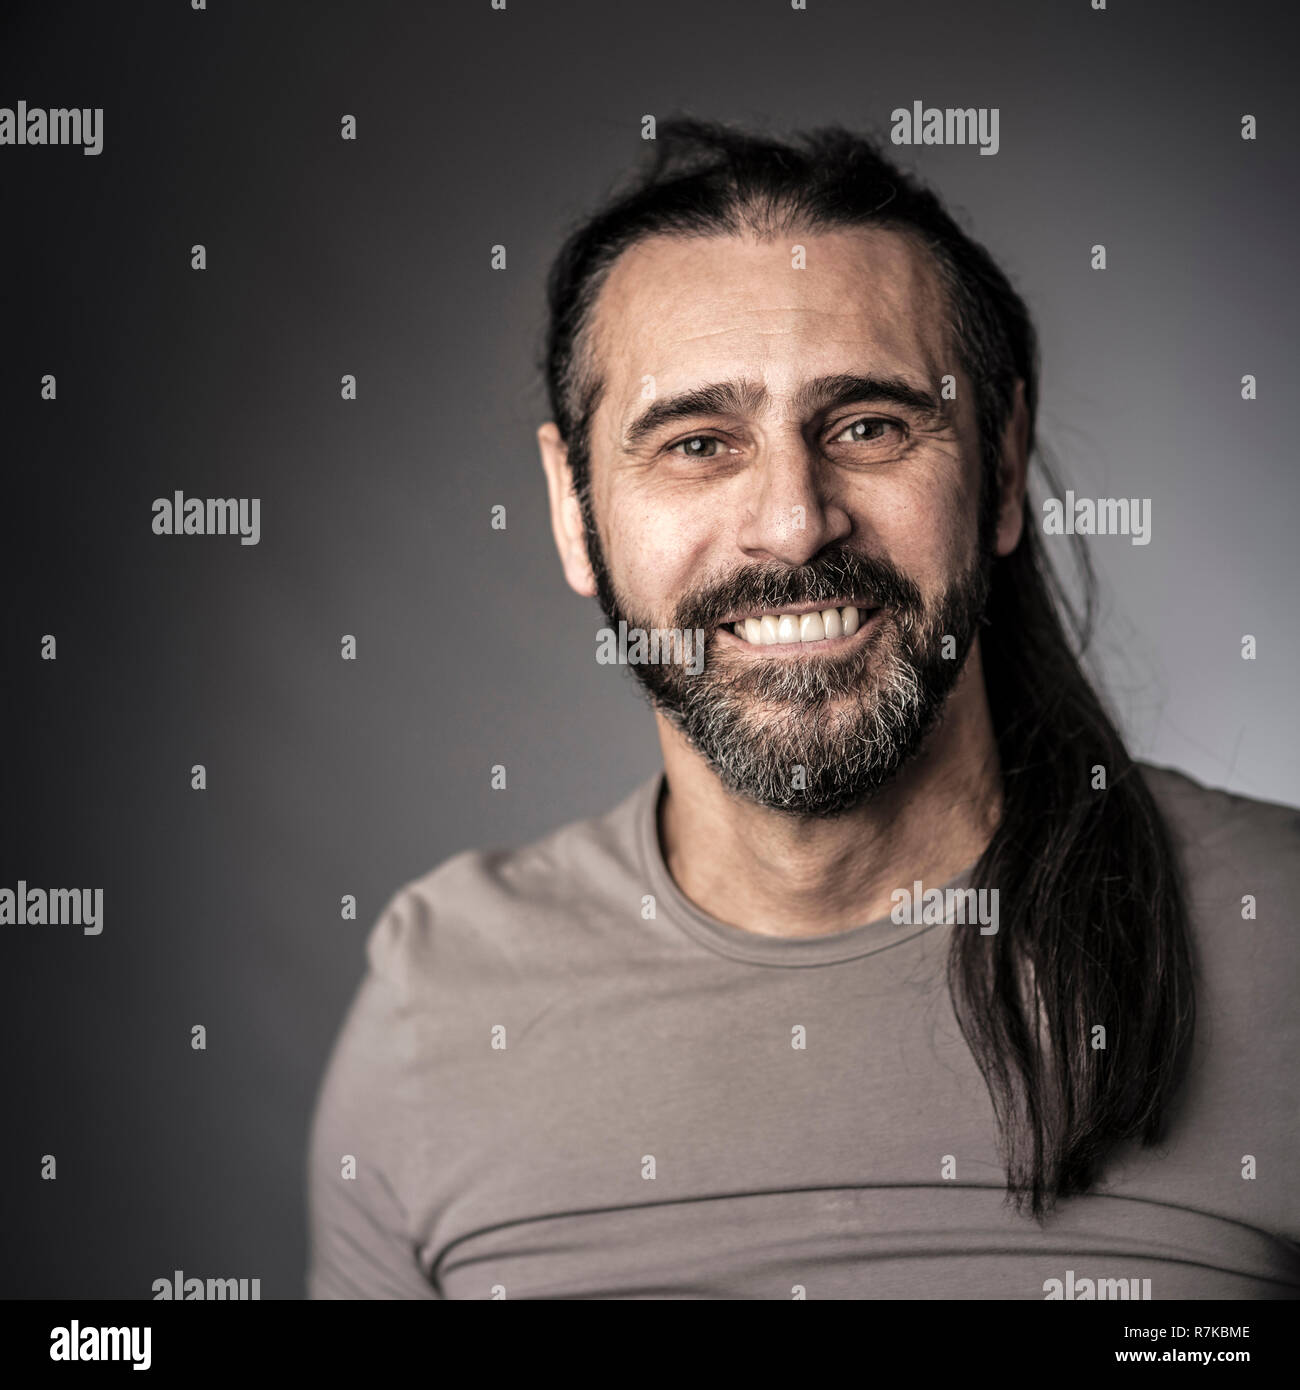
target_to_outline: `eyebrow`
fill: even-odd
[[[627,428],[622,446],[627,451],[669,423],[706,415],[746,415],[755,413],[768,401],[768,392],[762,384],[743,380],[712,383],[653,401]],[[848,404],[889,403],[927,416],[938,417],[943,413],[936,396],[897,377],[841,374],[814,379],[801,385],[795,396],[795,409],[802,414],[829,411]]]

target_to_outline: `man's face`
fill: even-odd
[[[875,228],[767,240],[656,237],[630,248],[614,266],[593,312],[592,358],[606,385],[589,438],[590,507],[584,534],[590,573],[571,563],[570,583],[599,597],[611,621],[639,628],[706,630],[705,669],[694,675],[685,664],[633,666],[657,706],[733,791],[762,804],[802,814],[835,815],[871,796],[919,748],[962,669],[986,595],[990,558],[979,545],[980,463],[972,389],[956,360],[946,300],[932,262],[902,236]],[[793,267],[796,243],[803,246],[803,269]]]

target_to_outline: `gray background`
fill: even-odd
[[[680,110],[785,129],[832,120],[884,131],[896,105],[999,106],[1002,150],[901,149],[1002,261],[1038,316],[1045,366],[1041,431],[1078,494],[1152,498],[1153,543],[1092,542],[1107,598],[1096,663],[1138,754],[1248,795],[1300,803],[1294,698],[1296,324],[1292,67],[1281,7],[1261,4],[915,3],[644,3],[275,4],[213,2],[202,15],[175,3],[8,7],[0,55],[0,104],[104,106],[106,151],[0,148],[4,422],[4,826],[0,883],[105,888],[104,934],[49,927],[3,928],[5,1295],[143,1297],[176,1267],[199,1277],[261,1277],[263,1297],[300,1297],[305,1256],[304,1147],[316,1083],[362,966],[364,935],[392,891],[463,847],[517,842],[612,804],[658,765],[651,723],[627,674],[594,664],[597,608],[569,594],[554,558],[535,443],[543,273],[563,231],[641,151],[640,116]],[[153,536],[151,502],[180,488],[189,495],[261,497],[262,542]],[[37,399],[43,372],[58,374],[57,404]],[[339,921],[341,894],[358,895],[359,921]],[[1259,376],[1260,401],[1239,400],[1244,372]],[[360,660],[339,660],[341,634],[358,636]],[[1238,138],[1242,112],[1259,117],[1257,142]],[[355,145],[338,139],[343,112],[360,121]],[[339,400],[342,373],[358,375],[359,400]],[[209,270],[188,269],[193,242],[208,246]],[[1089,270],[1092,243],[1108,245],[1107,272]],[[1259,660],[1240,660],[1241,633],[1258,636]],[[57,662],[37,658],[42,634],[58,636]],[[39,1180],[41,1154],[57,1155],[58,1181]],[[509,767],[509,790],[489,790],[493,763]],[[189,790],[194,762],[208,767],[208,791]],[[207,1025],[208,1051],[189,1049],[192,1024]],[[508,271],[488,268],[496,242],[508,246]],[[489,529],[492,505],[507,506],[508,530]]]

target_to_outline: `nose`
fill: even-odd
[[[756,466],[747,473],[752,490],[737,542],[751,559],[797,566],[805,563],[827,546],[846,537],[852,530],[851,517],[828,492],[828,479],[821,460],[802,436],[781,439],[765,449]]]

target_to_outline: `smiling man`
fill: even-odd
[[[1152,1297],[1291,1297],[1300,1289],[1293,1108],[1295,956],[1283,926],[1297,883],[1296,814],[1132,762],[1072,651],[1026,489],[1037,402],[1036,342],[1025,307],[988,255],[869,142],[832,129],[787,144],[693,121],[662,123],[652,166],[571,235],[551,270],[547,371],[553,419],[538,430],[554,533],[568,584],[632,631],[704,635],[703,660],[678,641],[634,668],[654,708],[665,768],[613,810],[515,852],[464,852],[396,894],[369,938],[369,971],[331,1059],[312,1130],[310,1292],[317,1297],[528,1298],[1046,1298],[1083,1288],[1150,1288]]]

